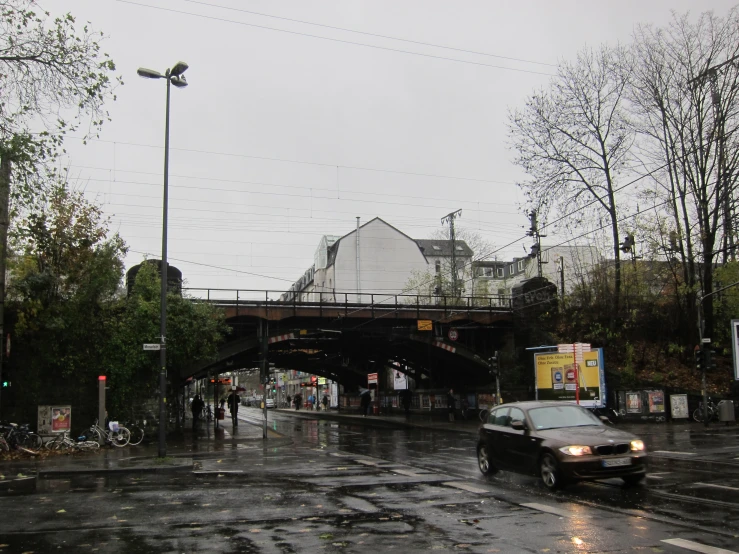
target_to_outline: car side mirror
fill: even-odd
[[[510,425],[512,429],[517,430],[525,430],[526,426],[524,422],[520,420],[513,420],[515,421],[511,421]]]

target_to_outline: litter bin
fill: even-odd
[[[221,408],[217,408],[216,411],[218,421],[219,420],[224,420],[225,418],[225,409]]]
[[[735,421],[735,414],[734,405],[732,400],[723,400],[718,404],[719,414],[719,421],[728,423]]]

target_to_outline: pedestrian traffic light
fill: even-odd
[[[704,351],[699,348],[697,348],[694,352],[694,353],[696,368],[699,371],[703,371],[704,367]]]
[[[491,375],[497,376],[499,372],[500,365],[499,364],[499,354],[496,350],[494,354],[490,359],[490,371]]]
[[[11,386],[11,382],[7,380],[4,380],[2,383],[2,388],[8,388]]]

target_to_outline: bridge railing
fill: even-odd
[[[368,308],[380,310],[386,309],[397,310],[422,309],[461,310],[493,310],[510,311],[512,307],[512,297],[504,295],[474,296],[457,296],[405,294],[391,294],[380,292],[319,292],[315,291],[303,292],[242,289],[198,288],[182,288],[183,292],[189,297],[227,306],[260,306],[264,304],[290,306],[340,307],[357,309]]]

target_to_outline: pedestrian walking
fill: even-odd
[[[302,400],[302,396],[300,394],[296,394],[293,398],[294,405],[296,411],[300,409],[301,404]]]
[[[239,396],[234,389],[228,397],[228,403],[232,419],[232,424],[234,427],[238,425],[238,419],[237,417],[240,400]]]
[[[461,414],[463,419],[466,420],[468,419],[468,413],[469,407],[470,405],[466,395],[462,395],[461,402]]]
[[[410,409],[412,400],[412,395],[410,390],[406,389],[400,391],[401,403],[403,407],[406,417],[409,417],[410,413]]]
[[[447,404],[449,419],[450,423],[455,421],[455,401],[454,392],[451,387],[447,395]]]
[[[371,393],[369,389],[364,389],[360,394],[360,406],[363,417],[365,417],[369,414],[371,399]]]
[[[288,394],[286,397],[286,404],[288,408],[291,406],[291,401],[292,399],[290,395]]]
[[[329,400],[327,395],[325,394],[324,394],[321,402],[323,407],[323,410],[326,411],[328,407]]]
[[[201,395],[196,394],[191,404],[191,409],[193,420],[193,430],[195,430],[200,418],[204,407],[204,403],[200,396]]]

